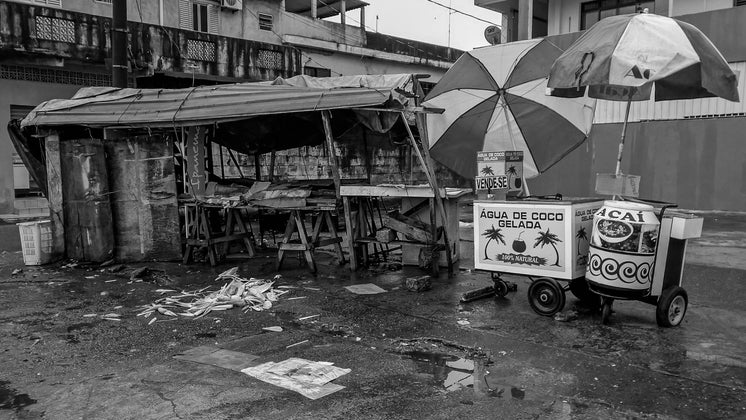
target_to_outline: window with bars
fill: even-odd
[[[36,38],[41,39],[71,43],[75,43],[75,23],[71,20],[41,16],[35,16]]]
[[[201,61],[216,62],[216,43],[198,40],[190,39],[187,42],[187,50],[186,55],[189,59]]]
[[[257,60],[256,66],[260,68],[266,69],[277,70],[284,70],[284,57],[282,52],[278,51],[263,49],[258,49]]]
[[[305,66],[303,70],[304,75],[306,75],[314,77],[330,77],[331,75],[331,69],[317,67]]]
[[[746,5],[746,0],[734,0],[734,6],[742,6]]]
[[[273,29],[273,16],[269,14],[261,13],[258,14],[259,24],[259,29],[262,30],[272,31]]]
[[[85,86],[111,86],[111,75],[102,73],[94,73],[71,71],[61,69],[51,68],[32,67],[13,65],[0,65],[0,79],[20,80],[37,82],[63,84]]]
[[[179,0],[179,27],[182,29],[214,34],[218,34],[220,22],[219,19],[219,6],[203,2],[187,0]]]
[[[25,0],[26,3],[39,4],[47,6],[59,7],[63,7],[62,6],[61,0]]]
[[[654,13],[655,1],[623,0],[596,0],[581,3],[580,29],[584,30],[589,28],[598,21],[607,17],[625,14],[637,13],[647,8],[650,13]]]

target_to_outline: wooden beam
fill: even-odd
[[[321,111],[323,123],[326,143],[329,153],[329,158],[332,169],[332,175],[334,180],[336,196],[339,200],[340,196],[341,179],[340,175],[338,159],[335,146],[334,145],[331,123],[331,112],[328,110]]]
[[[446,257],[448,268],[449,276],[453,274],[453,268],[451,250],[451,246],[446,227],[448,225],[448,221],[442,199],[438,193],[439,189],[434,170],[432,168],[433,164],[429,154],[428,143],[425,124],[423,115],[416,115],[416,119],[421,138],[423,145],[423,152],[427,157],[427,162],[420,151],[413,134],[406,120],[406,116],[402,111],[401,115],[403,123],[406,129],[411,143],[421,164],[422,165],[434,194],[435,202],[437,209],[440,213],[443,226],[443,236],[446,247]]]
[[[46,162],[47,178],[47,197],[50,210],[50,216],[52,227],[52,247],[54,259],[64,258],[65,254],[64,209],[62,191],[62,173],[61,164],[60,141],[58,132],[51,132],[45,139]]]
[[[398,113],[405,112],[409,112],[431,114],[441,114],[445,112],[445,108],[415,106],[417,107],[397,108],[385,108],[365,107],[353,108],[353,110],[365,111],[388,112]]]

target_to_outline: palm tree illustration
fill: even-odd
[[[577,253],[578,255],[582,255],[580,252],[580,241],[583,240],[588,241],[585,227],[580,227],[575,236],[578,240]]]
[[[508,175],[508,186],[512,185],[511,182],[511,178],[513,177],[517,177],[517,171],[515,166],[511,165],[506,171]],[[520,181],[519,179],[516,183],[516,187],[520,187]]]
[[[482,235],[488,239],[485,245],[484,254],[485,252],[485,259],[492,260],[488,256],[487,251],[489,244],[493,241],[500,242],[504,245],[506,245],[503,235],[500,228],[495,228],[493,224],[490,229],[485,230]]]
[[[494,174],[493,169],[489,166],[485,166],[485,167],[481,169],[481,173],[485,176],[495,175]]]
[[[546,245],[551,245],[556,253],[556,262],[552,265],[559,266],[559,253],[555,244],[562,241],[556,234],[552,233],[551,234],[548,228],[546,232],[540,232],[533,247],[535,248],[540,245],[542,249]]]

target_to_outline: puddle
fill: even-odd
[[[9,409],[18,410],[22,408],[36,403],[37,401],[29,397],[29,394],[19,394],[16,390],[9,387],[9,382],[4,381],[0,381],[0,409]]]
[[[194,334],[194,337],[197,338],[215,338],[217,335],[217,333],[213,332],[206,332],[204,333],[198,333]]]
[[[490,389],[485,379],[487,372],[485,359],[468,359],[444,353],[418,351],[404,352],[404,356],[414,360],[420,373],[428,374],[433,376],[433,383],[450,392],[465,389],[472,389],[477,396],[499,396],[500,392]]]

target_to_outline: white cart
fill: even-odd
[[[530,306],[538,315],[551,316],[562,310],[566,302],[565,292],[569,290],[582,301],[598,300],[597,296],[589,291],[584,277],[588,260],[589,243],[594,214],[603,205],[603,200],[594,198],[565,198],[552,197],[509,200],[475,200],[474,205],[474,260],[476,269],[492,272],[497,296],[504,296],[510,288],[500,275],[504,273],[524,275],[531,279],[528,295]]]

